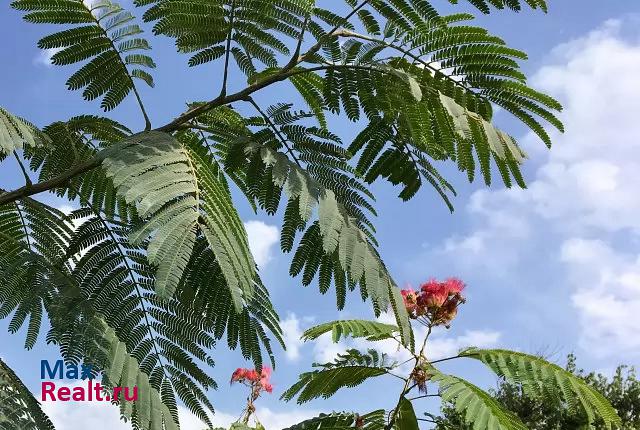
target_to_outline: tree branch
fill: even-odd
[[[284,81],[297,74],[340,67],[367,68],[371,70],[376,70],[369,67],[352,65],[325,65],[302,70],[293,70],[295,66],[304,61],[320,49],[322,45],[328,38],[340,36],[344,31],[340,30],[340,26],[336,26],[328,33],[323,36],[306,52],[287,64],[276,73],[254,83],[240,91],[229,95],[222,94],[214,99],[186,112],[164,125],[154,130],[169,133],[182,129],[186,123],[194,119],[199,115],[217,107],[231,103],[245,100],[257,91],[278,82]],[[54,178],[43,182],[25,186],[12,191],[0,194],[0,205],[56,188],[63,186],[72,178],[98,167],[103,162],[99,157],[77,165],[77,166]],[[134,84],[134,92],[146,121],[145,130],[150,130],[150,122]],[[371,1],[365,0],[344,17],[343,21],[348,20]]]
[[[319,38],[316,44],[303,54],[296,57],[294,56],[291,61],[279,70],[278,72],[252,84],[240,91],[230,95],[222,94],[215,99],[188,111],[182,114],[170,122],[156,129],[157,131],[170,132],[177,130],[183,124],[193,119],[199,115],[216,107],[228,104],[234,102],[244,100],[253,93],[274,83],[283,81],[297,73],[289,74],[294,67],[305,60],[319,50],[324,42],[329,38],[339,36],[340,26],[336,26],[328,33]],[[344,21],[348,20],[362,8],[369,3],[370,0],[365,0],[342,19]]]
[[[385,47],[393,49],[412,59],[413,61],[418,63],[427,69],[434,73],[440,73],[457,85],[468,91],[473,92],[473,90],[461,82],[454,79],[450,76],[442,72],[442,70],[435,67],[410,51],[398,45],[386,41],[351,31],[347,29],[342,29],[339,31],[335,32],[335,36],[342,37],[351,37],[362,40],[379,44]]]
[[[64,186],[68,181],[77,176],[99,166],[102,162],[101,158],[96,157],[80,164],[60,175],[49,180],[34,184],[24,186],[15,190],[1,194],[0,195],[0,205],[8,203],[46,191]]]

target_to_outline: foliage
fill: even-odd
[[[42,411],[38,402],[14,372],[5,362],[0,359],[0,429],[5,430],[53,430],[54,426],[44,412]]]
[[[386,355],[378,353],[375,349],[365,353],[352,349],[337,357],[334,362],[314,365],[320,369],[300,375],[300,380],[294,385],[283,393],[282,398],[287,401],[297,397],[297,402],[301,404],[319,397],[328,398],[344,387],[354,387],[361,384],[367,379],[386,374],[394,365],[386,363]]]
[[[318,370],[301,374],[298,381],[283,394],[282,398],[287,401],[297,397],[298,404],[320,397],[330,397],[340,389],[357,386],[369,379],[384,376],[392,376],[403,381],[404,385],[400,392],[398,403],[390,410],[383,413],[382,429],[419,429],[414,403],[421,399],[432,396],[440,397],[448,406],[447,413],[455,417],[454,426],[449,427],[446,422],[427,412],[422,420],[437,424],[437,429],[454,428],[467,428],[475,430],[525,430],[530,428],[515,414],[490,393],[462,378],[441,372],[435,365],[440,362],[456,359],[473,359],[481,361],[499,376],[522,387],[524,394],[545,403],[554,402],[562,404],[572,411],[578,410],[584,421],[585,428],[600,422],[606,429],[619,428],[623,423],[616,410],[602,395],[582,378],[538,357],[507,350],[484,350],[472,347],[461,351],[458,355],[431,361],[425,354],[432,329],[442,323],[440,319],[427,316],[423,322],[428,329],[418,352],[412,349],[406,348],[408,359],[403,364],[413,362],[410,372],[397,363],[389,363],[384,355],[372,349],[365,354],[353,349],[339,355],[334,362],[314,365]],[[440,308],[448,308],[451,295],[455,295],[458,304],[463,302],[461,282],[431,280],[423,285],[418,306],[425,306],[425,315],[440,315]],[[333,327],[357,327],[356,336],[380,340],[378,327],[375,323],[347,321],[338,321],[311,328],[307,333],[326,333]],[[416,314],[415,290],[411,294],[404,294],[404,303],[409,313]],[[423,394],[413,397],[408,396],[416,388]],[[390,335],[386,335],[387,340],[395,339]],[[341,340],[338,335],[333,341]]]
[[[43,327],[50,327],[45,340],[58,346],[67,363],[93,363],[107,385],[136,382],[146,390],[137,407],[121,402],[121,414],[137,428],[176,428],[178,402],[183,403],[208,426],[213,409],[206,392],[217,384],[210,374],[213,347],[222,339],[260,370],[266,354],[274,365],[272,341],[283,345],[279,319],[252,258],[233,189],[257,211],[282,215],[281,249],[293,255],[289,272],[306,286],[317,279],[322,295],[335,288],[337,309],[343,309],[352,290],[370,302],[376,317],[391,311],[396,325],[350,321],[336,322],[306,332],[309,339],[331,331],[335,340],[348,335],[373,340],[391,338],[413,352],[412,314],[384,262],[376,235],[373,183],[383,179],[398,187],[401,200],[409,200],[427,183],[451,209],[455,190],[439,170],[454,165],[472,182],[478,173],[488,185],[497,171],[506,185],[525,186],[520,169],[526,156],[514,138],[491,122],[494,105],[505,109],[550,145],[546,126],[564,129],[555,115],[562,109],[556,100],[529,87],[519,65],[527,56],[482,28],[470,25],[471,14],[440,15],[428,0],[347,0],[343,3],[303,0],[135,0],[136,14],[109,0],[15,0],[11,4],[30,23],[45,24],[39,47],[53,51],[53,65],[76,66],[66,84],[109,113],[131,95],[140,110],[143,130],[101,116],[81,115],[38,128],[6,110],[0,110],[0,162],[13,154],[25,177],[25,186],[0,194],[0,318],[10,318],[9,329],[14,333],[27,324],[25,348],[32,349]],[[187,111],[161,125],[152,125],[138,83],[153,87],[151,45],[143,30],[147,24],[154,35],[172,38],[179,53],[189,53],[189,66],[218,64],[221,92],[190,101]],[[284,397],[307,401],[388,373],[396,366],[379,353],[352,351],[306,374]],[[264,108],[253,96],[271,85],[289,85],[306,103],[301,107],[281,101]],[[483,14],[495,9],[547,9],[545,0],[469,0]],[[51,191],[79,209],[69,216],[32,197]],[[333,130],[337,114],[361,127],[352,142],[344,142]],[[401,400],[389,421],[406,427],[414,418],[407,399]],[[377,413],[354,418],[356,426],[386,427]],[[454,318],[460,299],[454,294],[442,310],[442,324]],[[248,79],[245,87],[232,88],[229,75],[240,72]],[[318,426],[339,425],[340,415],[317,418]],[[506,376],[513,363],[495,369]],[[583,402],[585,410],[598,402],[591,398]]]
[[[336,343],[342,338],[352,337],[353,338],[359,338],[363,337],[369,340],[386,339],[391,337],[399,329],[395,326],[374,321],[352,320],[343,320],[326,323],[310,328],[303,333],[302,339],[306,341],[314,340],[326,333],[331,332],[333,342]]]
[[[0,107],[0,161],[7,155],[26,146],[35,146],[47,140],[47,136],[43,134],[34,126],[28,122],[11,114],[11,113]]]
[[[514,412],[529,429],[536,430],[558,430],[568,428],[581,428],[587,424],[587,419],[584,413],[578,409],[573,409],[559,399],[542,398],[528,394],[523,387],[519,384],[500,379],[497,389],[490,392],[498,402],[508,409]],[[640,424],[640,383],[637,379],[634,371],[623,366],[618,366],[612,378],[592,372],[588,374],[575,368],[575,356],[569,354],[566,370],[581,378],[591,387],[603,395],[616,410],[621,420],[621,429],[628,430],[637,428]],[[472,429],[462,424],[461,417],[450,404],[445,404],[442,411],[443,415],[439,420],[436,428],[440,430],[453,429]],[[601,419],[597,419],[593,427],[599,430],[607,428]]]

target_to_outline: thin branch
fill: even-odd
[[[185,124],[203,113],[220,106],[239,101],[244,101],[255,92],[278,82],[284,81],[297,74],[343,67],[378,71],[374,68],[356,65],[324,65],[302,70],[293,70],[295,66],[319,50],[326,39],[332,37],[340,36],[340,27],[336,26],[328,33],[323,36],[305,53],[299,56],[296,61],[290,62],[276,73],[256,82],[237,92],[229,95],[221,95],[210,101],[191,109],[164,125],[155,129],[157,131],[169,133],[185,128]],[[22,187],[10,192],[0,194],[0,205],[56,188],[63,186],[71,179],[81,174],[100,166],[102,160],[97,157],[75,167],[56,177],[28,187]],[[133,85],[133,90],[145,120],[145,130],[151,130],[151,124],[135,85]],[[349,19],[371,0],[365,0],[344,17],[343,21]]]
[[[184,113],[170,122],[156,129],[158,131],[171,132],[179,129],[181,125],[191,120],[199,115],[216,107],[228,104],[234,102],[244,100],[253,93],[274,83],[283,81],[297,74],[292,70],[298,64],[304,61],[310,56],[317,52],[325,41],[329,38],[339,36],[340,26],[336,26],[328,33],[319,38],[316,44],[303,54],[299,56],[295,61],[291,61],[276,73],[254,83],[242,90],[231,95],[221,94],[215,99],[203,104]],[[341,20],[343,21],[348,20],[362,8],[369,3],[370,0],[365,0]],[[307,71],[312,71],[312,69],[307,69]]]
[[[23,214],[23,211],[20,206],[16,204],[15,206],[18,213],[24,231],[27,244],[28,247],[31,251],[32,247],[29,230],[27,226],[26,221]]]
[[[297,63],[303,62],[307,58],[318,51],[322,46],[327,39],[337,36],[339,31],[341,31],[342,24],[338,24],[330,31],[319,38],[315,44],[304,54],[298,58]],[[352,17],[361,9],[368,4],[370,0],[365,0],[357,6],[348,14],[340,21],[345,22]]]
[[[386,371],[387,374],[391,376],[395,377],[401,380],[406,382],[407,380],[407,378],[401,376],[393,373],[389,371]]]
[[[400,405],[406,394],[413,388],[411,386],[410,388],[411,378],[407,378],[404,386],[401,392],[396,406],[390,414],[388,423],[384,427],[385,430],[389,430],[393,428],[398,411],[399,411]]]
[[[98,157],[94,157],[93,159],[82,163],[66,171],[60,175],[49,180],[19,188],[15,190],[0,194],[0,205],[11,202],[46,191],[61,187],[67,184],[72,179],[77,176],[98,167],[102,163],[102,159]]]
[[[297,45],[293,55],[291,59],[287,65],[296,64],[299,62],[298,60],[300,56],[302,43],[303,43],[306,29],[310,20],[310,16],[311,15],[307,14],[303,23],[300,34],[298,38]]]
[[[441,395],[437,394],[424,394],[426,395],[422,395],[410,398],[408,398],[406,399],[410,401],[417,400],[423,398],[435,397],[439,397]]]
[[[235,0],[232,1],[230,8],[229,27],[229,31],[227,36],[225,54],[225,58],[222,89],[221,88],[220,97],[225,97],[227,90],[227,86],[229,67],[230,54],[234,20],[235,8]]]
[[[299,74],[338,68],[344,68],[363,69],[383,73],[387,72],[367,66],[335,64],[337,65],[325,65],[299,70],[283,69],[279,72],[253,84],[238,92],[224,97],[219,97],[186,112],[166,125],[159,127],[154,130],[168,133],[187,128],[198,128],[191,124],[186,124],[201,114],[217,107],[238,101],[246,101],[251,94],[274,83],[282,81]],[[101,165],[102,159],[97,156],[90,160],[73,167],[55,178],[28,186],[22,187],[12,191],[0,194],[0,204],[12,202],[19,199],[64,186],[68,181],[81,174],[91,170]]]
[[[441,359],[436,360],[429,362],[432,364],[434,364],[447,361],[454,360],[452,359],[462,358],[462,357],[458,355],[459,356],[454,356]]]
[[[287,151],[301,169],[303,168],[300,162],[293,151],[288,142],[281,132],[273,122],[269,116],[263,111],[253,98],[249,97],[245,100],[253,105],[256,110],[257,110],[284,145]]]
[[[23,174],[25,181],[25,187],[29,187],[33,184],[30,178],[22,161],[18,155],[16,151],[13,152],[13,153]]]
[[[351,37],[379,44],[388,48],[396,50],[408,57],[420,64],[434,73],[440,73],[455,84],[475,94],[473,90],[461,82],[454,79],[450,76],[442,72],[442,70],[435,67],[410,51],[398,45],[388,42],[384,40],[372,37],[351,31],[347,29],[342,29],[334,34],[339,37]]]

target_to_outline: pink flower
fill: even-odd
[[[417,309],[418,300],[418,296],[416,292],[412,289],[401,290],[401,293],[405,307],[409,313],[414,313]]]
[[[417,292],[410,288],[401,290],[404,305],[409,314],[410,318],[420,320],[423,324],[440,325],[448,325],[457,315],[457,309],[460,304],[465,303],[465,299],[461,294],[465,287],[464,282],[457,278],[452,277],[441,281],[432,278],[420,286],[420,290]],[[425,317],[424,321],[419,318]]]
[[[269,382],[268,378],[262,378],[260,381],[260,385],[262,388],[263,389],[269,393],[271,393],[273,388],[271,383]]]
[[[249,381],[254,382],[258,381],[260,378],[257,372],[257,371],[252,369],[247,371],[245,376]]]
[[[460,294],[465,287],[465,284],[460,279],[452,277],[452,278],[445,279],[444,284],[450,295],[451,294]]]
[[[241,381],[245,378],[247,373],[247,369],[239,368],[237,368],[233,373],[231,378],[231,382]]]
[[[444,284],[432,279],[425,283],[421,287],[421,301],[423,305],[429,308],[436,308],[442,306],[448,297],[449,294],[447,289]]]
[[[267,378],[267,379],[271,376],[272,372],[272,369],[268,366],[263,366],[261,370],[261,377],[263,378]]]

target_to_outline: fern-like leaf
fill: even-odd
[[[521,384],[523,388],[529,395],[544,398],[560,398],[572,408],[580,409],[584,412],[590,423],[594,423],[599,417],[608,429],[620,425],[620,419],[616,411],[601,393],[588,385],[582,380],[559,366],[548,362],[540,358],[523,353],[499,349],[489,350],[471,348],[462,352],[461,356],[475,359],[481,361],[497,374],[511,382]]]
[[[308,329],[302,334],[302,339],[306,341],[315,339],[328,332],[332,332],[332,340],[336,343],[342,338],[352,337],[355,338],[365,338],[368,340],[375,340],[386,339],[392,337],[394,333],[398,332],[398,327],[393,325],[373,321],[361,320],[341,320],[321,324]]]
[[[48,138],[34,126],[26,120],[15,116],[6,110],[0,107],[0,158],[16,150],[29,146],[33,147],[48,142]]]
[[[134,16],[119,5],[108,0],[92,3],[76,0],[39,1],[35,0],[17,0],[10,4],[15,9],[27,12],[23,18],[29,22],[38,23],[72,25],[71,27],[43,38],[39,42],[39,48],[56,50],[51,59],[54,65],[67,65],[90,60],[68,79],[67,85],[70,90],[84,89],[83,96],[87,101],[102,97],[101,107],[106,111],[111,110],[121,103],[130,92],[134,91],[139,99],[133,78],[141,79],[150,86],[154,86],[152,78],[144,69],[154,68],[155,64],[151,58],[142,52],[150,49],[148,42],[139,36],[143,30],[137,25],[132,23]]]
[[[367,430],[383,430],[385,422],[385,410],[378,410],[364,415],[344,412],[335,412],[327,414],[321,414],[318,416],[304,421],[293,426],[289,427],[283,430],[343,430],[352,429],[355,427]]]
[[[313,364],[321,369],[301,374],[298,382],[283,393],[281,399],[289,401],[297,396],[297,403],[302,404],[319,397],[328,398],[335,394],[339,389],[358,386],[367,379],[384,375],[392,368],[394,364],[389,364],[385,354],[381,354],[374,350],[370,350],[365,354],[353,349],[339,355],[334,362],[323,364]]]
[[[46,414],[42,411],[40,403],[34,397],[29,390],[15,373],[4,361],[0,359],[0,429],[5,430],[55,430],[54,426]]]
[[[514,414],[506,410],[488,393],[478,387],[463,379],[454,376],[443,374],[433,368],[432,381],[439,384],[439,393],[443,401],[451,402],[455,407],[457,411],[463,414],[466,423],[472,425],[473,430],[528,430]]]
[[[111,177],[118,192],[128,203],[135,204],[139,216],[147,221],[130,236],[132,243],[138,244],[149,237],[148,257],[150,262],[158,267],[156,290],[162,297],[171,297],[175,291],[191,255],[198,232],[202,232],[213,249],[234,299],[237,311],[242,312],[244,301],[252,297],[255,266],[249,249],[245,230],[232,203],[228,188],[221,180],[215,166],[202,150],[194,146],[184,146],[171,135],[159,132],[146,132],[127,139],[102,151],[103,165],[107,175]]]

